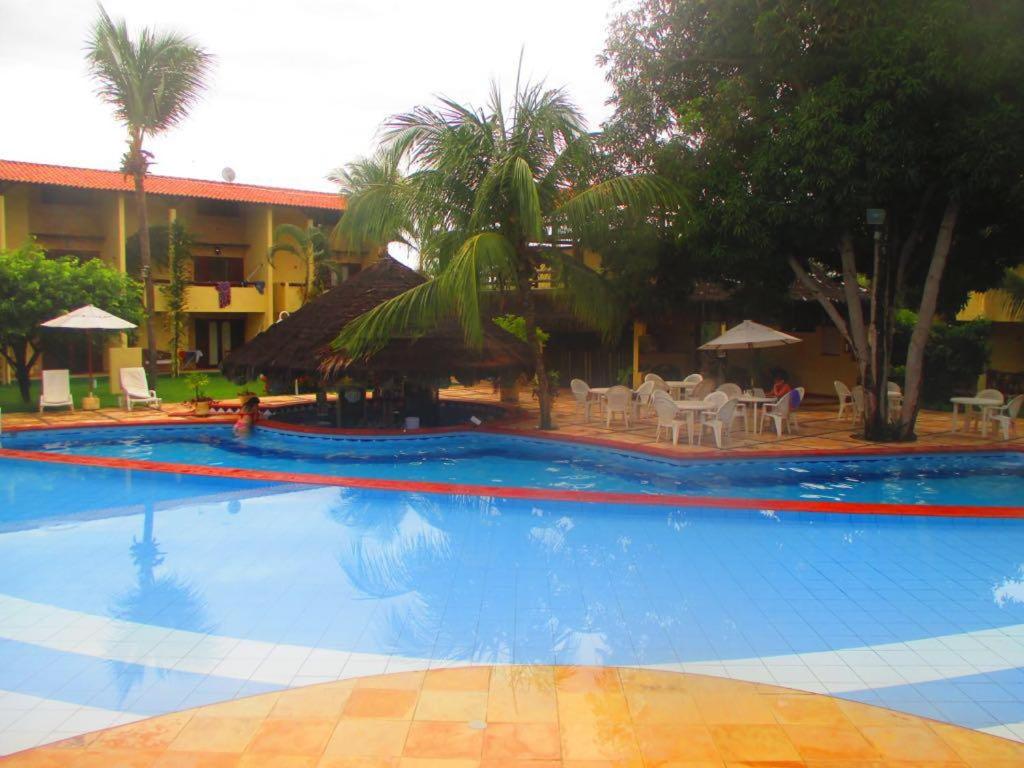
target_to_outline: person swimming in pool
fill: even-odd
[[[243,404],[233,428],[236,435],[247,434],[251,431],[259,417],[259,398],[253,395]]]

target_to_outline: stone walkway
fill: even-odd
[[[609,667],[481,666],[381,675],[303,687],[175,713],[81,736],[14,755],[1,762],[12,768],[46,767],[223,768],[622,768],[740,768],[853,768],[1018,768],[1024,764],[1024,744],[890,710],[774,686],[672,672]]]

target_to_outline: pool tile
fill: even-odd
[[[424,690],[420,693],[415,712],[415,720],[436,721],[458,721],[485,720],[487,716],[488,696],[486,690],[482,692],[458,690]]]
[[[318,716],[333,717],[339,715],[349,698],[354,686],[349,683],[333,683],[329,684],[298,688],[283,692],[277,699],[270,714],[274,718]]]
[[[427,672],[423,681],[422,687],[424,691],[442,690],[453,691],[479,691],[486,692],[490,686],[491,670],[489,666],[443,669],[433,669]]]
[[[241,756],[236,768],[316,768],[319,761],[319,755],[264,753],[248,753]]]
[[[169,751],[238,752],[244,750],[262,723],[262,719],[253,717],[193,717],[167,747]]]
[[[264,720],[248,746],[248,751],[254,753],[285,755],[321,754],[334,732],[336,724],[335,718],[308,718],[269,718]]]
[[[668,690],[626,688],[625,695],[630,713],[635,722],[659,723],[664,722],[689,723],[700,723],[704,722],[699,708],[694,698],[688,692]]]
[[[870,725],[860,727],[861,732],[878,751],[883,758],[894,760],[917,760],[956,761],[960,759],[958,754],[941,738],[933,731],[924,725],[910,726],[894,726]]]
[[[484,733],[483,757],[485,761],[498,759],[509,760],[555,760],[560,757],[561,749],[558,725],[552,723],[490,723]]]
[[[584,666],[580,667],[572,667],[557,667],[554,672],[556,689],[560,692],[578,693],[596,691],[611,692],[622,690],[618,675],[617,670],[609,668]]]
[[[410,721],[360,720],[341,720],[337,725],[324,751],[325,757],[338,758],[380,758],[399,757],[402,753],[410,726]]]
[[[768,704],[761,695],[756,693],[713,695],[698,689],[693,695],[694,701],[702,719],[707,725],[738,724],[756,724],[773,725],[777,722]]]
[[[708,728],[704,725],[686,724],[673,724],[669,722],[660,723],[642,723],[635,726],[636,737],[645,763],[651,765],[663,765],[685,757],[687,761],[721,759],[719,750]]]
[[[480,759],[484,736],[483,731],[471,728],[465,723],[428,722],[414,721],[411,726],[404,746],[403,757],[429,758],[441,758]]]
[[[966,762],[972,766],[981,765],[993,760],[1021,760],[1022,746],[1018,743],[1000,739],[994,739],[984,734],[966,729],[941,723],[929,723],[931,729]]]
[[[230,753],[223,753],[207,751],[175,751],[173,752],[165,752],[157,757],[152,764],[152,768],[237,768],[239,759],[237,755]]]
[[[418,696],[417,690],[379,688],[381,689],[357,687],[351,694],[346,702],[343,710],[346,717],[359,718],[373,718],[407,720],[412,718]]]
[[[781,726],[767,725],[728,724],[708,726],[715,744],[726,761],[743,760],[776,761],[780,760],[797,761],[801,759],[798,751]]]
[[[849,725],[850,721],[844,714],[836,702],[827,698],[797,694],[766,695],[765,700],[778,723],[789,725],[827,725],[836,726]]]
[[[835,759],[859,759],[864,760],[881,758],[878,750],[867,741],[857,728],[851,725],[842,726],[826,725],[785,725],[784,730],[789,739],[796,747],[802,758],[822,760]]]

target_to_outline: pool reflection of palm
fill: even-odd
[[[142,539],[134,538],[129,548],[136,571],[136,586],[115,598],[111,613],[113,617],[128,622],[152,625],[205,634],[212,631],[205,613],[205,602],[199,593],[186,581],[170,574],[157,575],[156,571],[164,563],[165,555],[154,536],[155,511],[152,504],[145,504]],[[142,663],[134,664],[111,661],[110,666],[114,671],[121,699],[125,698],[132,689],[143,680],[147,669],[151,669],[162,678],[167,672],[159,667],[145,667]]]

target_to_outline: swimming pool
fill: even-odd
[[[417,482],[437,482],[502,487],[757,499],[796,499],[805,501],[990,506],[1020,506],[1024,452],[914,454],[817,458],[803,457],[685,461],[551,440],[483,433],[363,438],[301,434],[263,428],[246,437],[236,437],[228,424],[40,431],[6,434],[0,439],[3,448],[207,466]]]
[[[514,499],[500,495],[444,495],[211,477],[0,458],[0,753],[129,720],[291,686],[450,662],[641,665],[766,682],[848,697],[1024,739],[1024,519],[885,517]],[[320,439],[280,436],[286,459],[261,440],[234,445],[223,428],[109,429],[5,435],[3,446],[180,460],[188,436],[204,438],[189,461],[266,461],[265,466],[326,473]],[[591,482],[622,488],[648,459],[585,448],[569,454]],[[444,448],[563,450],[574,446],[477,434],[449,436]],[[422,444],[403,440],[403,458],[370,460],[358,466],[394,473],[423,472]],[[984,477],[972,464],[953,464],[942,477],[946,495],[961,482]],[[521,482],[544,454],[529,454],[496,478]],[[706,465],[653,462],[686,474],[669,477],[675,488]],[[996,455],[1009,464],[996,476],[1019,482],[1013,455]],[[357,444],[381,452],[379,440]],[[877,488],[898,484],[892,473]]]

